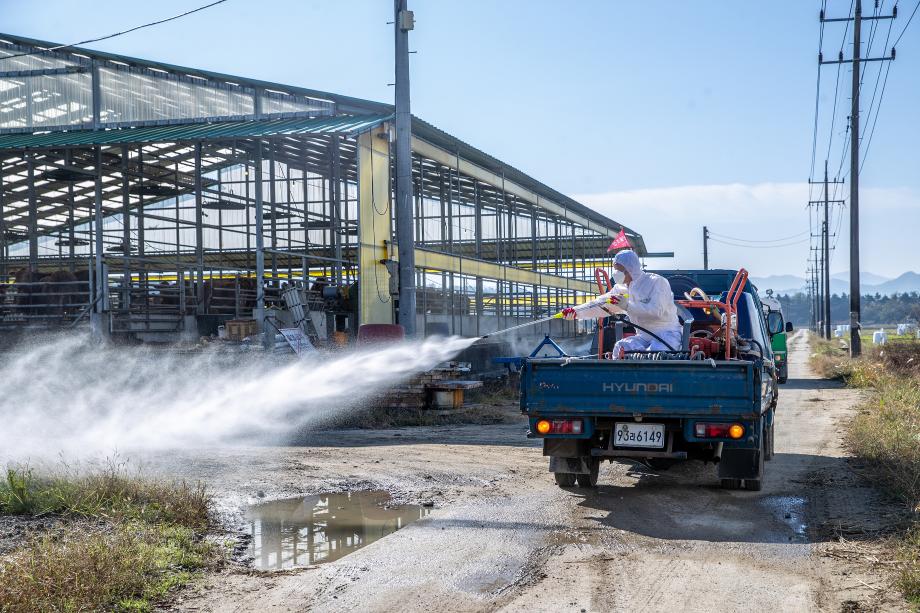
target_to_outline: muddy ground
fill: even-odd
[[[236,561],[181,595],[175,609],[212,611],[296,610],[617,611],[812,611],[900,610],[903,606],[885,571],[890,564],[873,538],[886,529],[886,502],[871,488],[842,447],[841,434],[859,399],[857,392],[814,377],[808,368],[807,338],[799,333],[791,342],[791,374],[780,395],[775,459],[768,464],[763,492],[719,490],[714,467],[692,462],[660,473],[626,464],[603,464],[597,490],[562,490],[555,485],[538,445],[524,437],[524,422],[486,426],[453,426],[309,434],[300,447],[227,449],[175,454],[149,461],[149,467],[164,474],[204,480],[215,493],[227,526],[243,531],[247,503],[330,491],[387,490],[395,501],[428,505],[425,517],[337,561],[279,573],[259,573]],[[247,539],[239,544],[237,560],[245,556]]]

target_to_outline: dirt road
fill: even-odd
[[[692,463],[659,473],[620,464],[603,465],[597,490],[561,490],[555,485],[539,448],[524,438],[523,425],[475,426],[322,434],[301,447],[235,449],[176,455],[156,466],[168,473],[203,479],[218,493],[228,520],[241,522],[242,505],[262,494],[267,499],[332,490],[379,489],[390,491],[397,501],[434,504],[429,515],[337,561],[286,573],[264,574],[233,568],[209,578],[204,587],[184,596],[179,608],[228,611],[278,610],[627,611],[784,611],[897,610],[899,603],[883,576],[846,560],[850,535],[877,526],[880,500],[856,475],[841,446],[840,433],[858,398],[855,392],[813,377],[807,367],[808,348],[804,334],[791,339],[791,379],[780,391],[775,459],[768,464],[763,492],[720,491],[713,467]]]

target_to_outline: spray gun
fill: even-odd
[[[618,303],[627,300],[629,296],[626,285],[616,284],[611,290],[584,303],[574,307],[570,313],[560,312],[544,318],[518,325],[482,336],[479,340],[494,336],[503,334],[519,329],[547,322],[555,319],[576,320],[594,320],[617,315],[623,315],[626,311]]]

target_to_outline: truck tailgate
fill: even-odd
[[[723,361],[714,363],[705,361],[576,360],[543,358],[526,360],[523,365],[521,407],[531,415],[574,414],[601,416],[618,414],[684,417],[719,415],[753,418],[757,416],[761,390],[756,388],[754,364],[744,361]]]

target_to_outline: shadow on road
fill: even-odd
[[[779,385],[780,395],[781,398],[783,390],[807,390],[838,389],[846,387],[843,382],[837,380],[823,379],[804,379],[800,378],[794,379],[790,378],[787,383]]]
[[[526,434],[527,427],[526,423],[515,424],[428,426],[416,426],[386,429],[306,430],[293,434],[284,442],[284,446],[331,447],[366,447],[428,444],[449,445],[474,445],[520,447],[542,447],[542,439],[527,439]]]
[[[572,490],[577,495],[584,496],[579,506],[601,512],[593,514],[593,519],[605,528],[613,528],[658,539],[761,543],[819,542],[830,538],[832,533],[823,526],[841,488],[853,487],[853,474],[846,459],[800,454],[779,453],[768,465],[763,492],[726,491],[720,488],[715,467],[694,462],[679,465],[666,472],[654,472],[638,466],[628,474],[639,480],[624,486],[603,484],[603,476],[596,490]],[[856,496],[848,496],[849,513],[856,517],[862,505],[872,505]],[[783,474],[795,476],[781,480]]]

